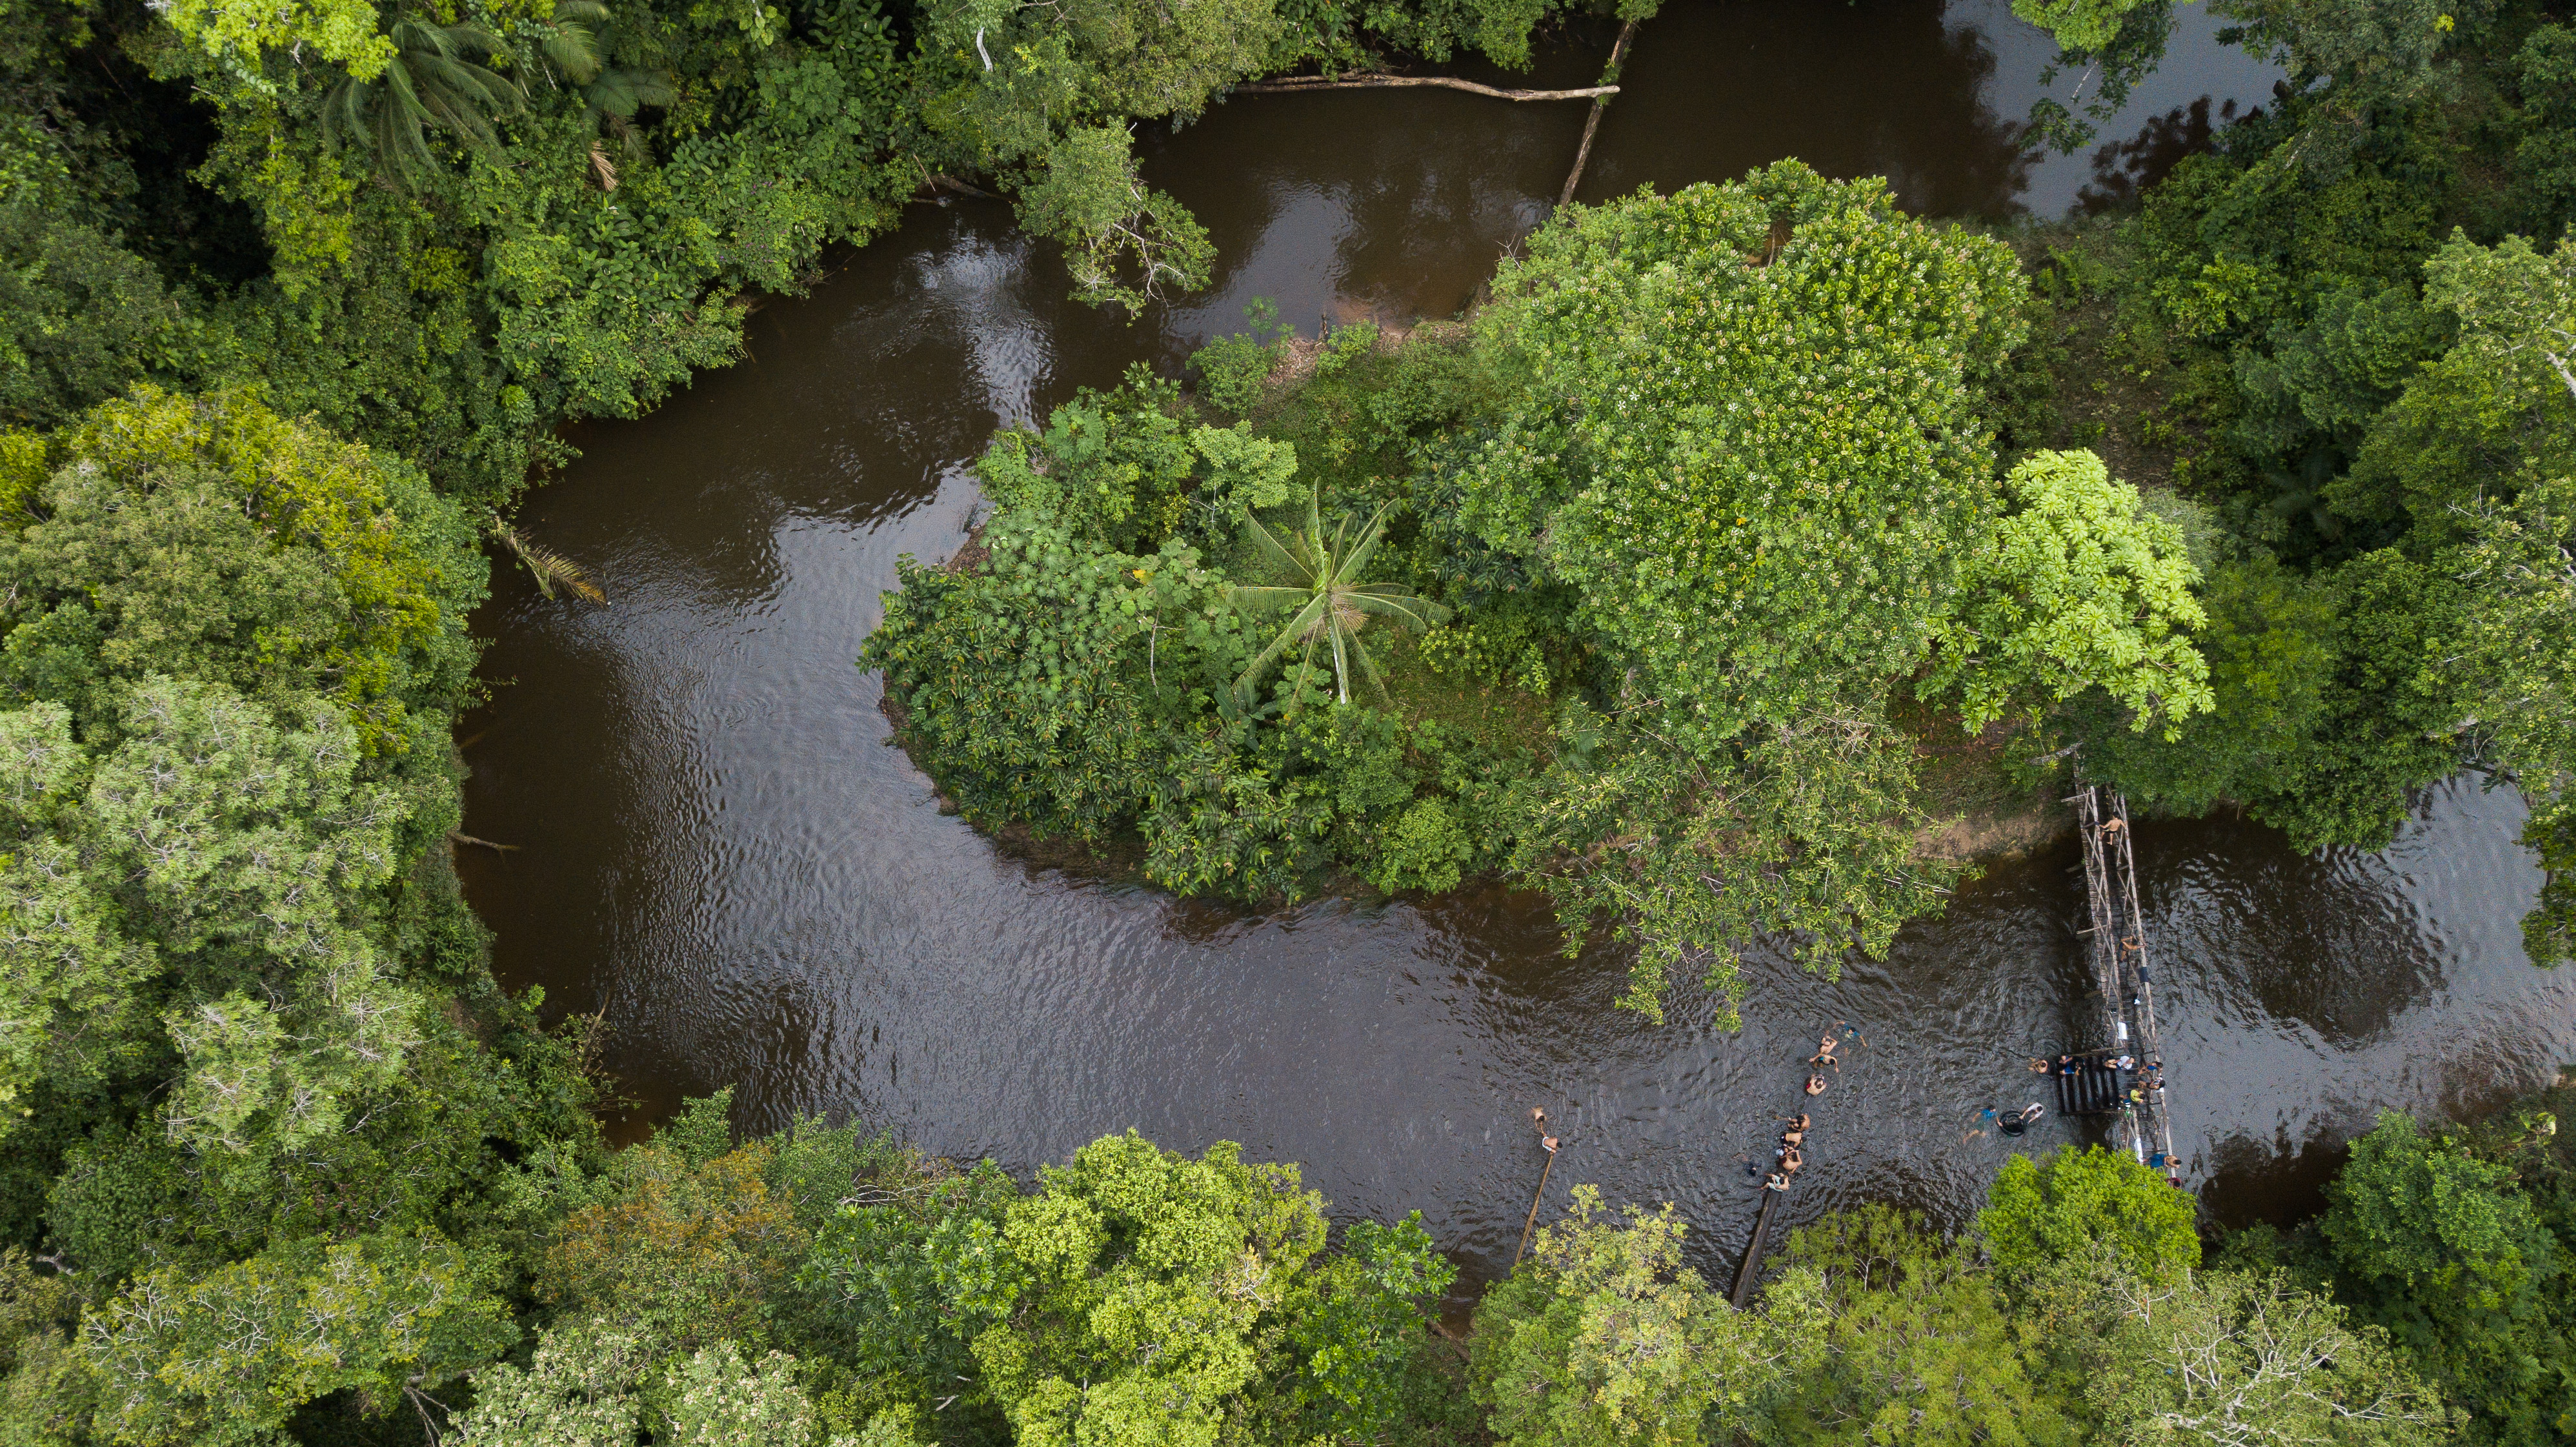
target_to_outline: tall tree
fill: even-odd
[[[1808,963],[1830,969],[1851,946],[1883,954],[1901,921],[1936,906],[1947,872],[1911,859],[1912,773],[1880,714],[1889,682],[1921,664],[1995,513],[1994,461],[1973,386],[2020,336],[2022,281],[2010,253],[1992,242],[1904,218],[1881,182],[1835,183],[1790,160],[1735,183],[1578,209],[1533,238],[1529,259],[1505,265],[1479,332],[1519,373],[1499,417],[1450,456],[1477,543],[1574,591],[1574,621],[1612,660],[1611,766],[1552,775],[1529,795],[1519,865],[1554,893],[1561,916],[1577,934],[1602,922],[1642,944],[1631,1004],[1655,1012],[1669,967],[1698,958],[1712,987],[1733,990],[1735,950],[1762,933],[1790,937]]]

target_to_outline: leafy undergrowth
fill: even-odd
[[[1391,629],[1374,640],[1391,703],[1409,723],[1434,723],[1464,732],[1483,745],[1506,754],[1522,749],[1543,763],[1552,748],[1551,723],[1554,705],[1550,698],[1518,688],[1484,682],[1465,670],[1437,671],[1422,657],[1421,642]]]
[[[2114,476],[2145,489],[2170,489],[2187,484],[2203,444],[2200,427],[2184,419],[2191,401],[2225,384],[2223,360],[2216,375],[2207,375],[2208,357],[2135,314],[2141,302],[2127,277],[2137,264],[2123,232],[2108,217],[2016,226],[1996,233],[2014,247],[2032,284],[2025,310],[2030,336],[1988,386],[1987,412],[1998,430],[1998,453],[2007,461],[2037,449],[2089,449],[2102,458]]]
[[[2013,857],[2045,845],[2070,829],[2073,815],[2061,797],[2065,776],[2061,770],[2032,781],[2032,759],[2043,751],[2026,728],[2002,720],[1971,736],[1962,730],[1959,715],[1949,707],[1917,702],[1905,688],[1891,700],[1890,717],[1914,748],[1921,810],[1932,822],[1919,840],[1919,854],[1961,860]]]

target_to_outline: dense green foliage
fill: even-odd
[[[2174,514],[2194,523],[2206,575],[2198,642],[2214,709],[2144,733],[2138,700],[2079,693],[2042,724],[2054,747],[2081,744],[2079,768],[2122,784],[2133,802],[2187,815],[2232,802],[2300,844],[2384,845],[2408,813],[2410,793],[2469,764],[2519,786],[2534,807],[2526,839],[2552,873],[2526,932],[2535,963],[2569,956],[2568,666],[2551,651],[2571,631],[2564,579],[2570,532],[2553,490],[2576,444],[2576,392],[2563,366],[2571,321],[2567,123],[2570,29],[2550,8],[2249,3],[2222,6],[2302,87],[2223,132],[2214,151],[2184,159],[2129,220],[2085,233],[2049,261],[2036,357],[2071,344],[2053,366],[2092,368],[2111,406],[2087,426],[2068,416],[2015,430],[2023,445],[2117,439],[2120,455],[2170,459]]]
[[[884,667],[918,755],[971,818],[1098,839],[1140,833],[1147,876],[1175,888],[1293,896],[1336,867],[1383,887],[1453,884],[1469,868],[1498,868],[1551,892],[1573,942],[1602,927],[1640,947],[1630,1005],[1659,1015],[1668,966],[1693,959],[1732,1000],[1735,950],[1768,935],[1828,970],[1853,946],[1882,955],[1902,922],[1935,906],[1957,865],[1919,858],[1914,753],[1884,712],[1898,680],[1939,658],[1922,691],[1969,694],[1971,713],[2028,712],[2098,685],[2175,719],[2205,708],[2191,564],[2175,531],[2078,453],[1998,479],[1978,391],[2018,335],[2024,290],[2005,247],[1902,217],[1877,182],[1832,183],[1789,161],[1740,182],[1575,211],[1534,237],[1474,329],[1384,346],[1375,330],[1325,340],[1304,385],[1265,402],[1243,380],[1278,348],[1256,334],[1212,347],[1200,367],[1213,402],[1255,412],[1246,432],[1193,424],[1191,400],[1146,379],[1060,407],[1042,432],[1005,433],[983,465],[996,510],[976,551],[944,571],[910,567],[861,663]],[[2090,636],[2134,610],[2118,637]]]
[[[1591,1192],[1478,1307],[1471,1346],[1426,1328],[1455,1273],[1416,1220],[1333,1228],[1294,1168],[1107,1137],[1025,1183],[820,1123],[737,1142],[719,1096],[620,1153],[603,1148],[582,1038],[496,988],[446,858],[486,534],[543,565],[505,515],[578,418],[632,416],[739,349],[749,296],[799,291],[829,247],[878,235],[924,186],[1001,191],[1086,299],[1135,313],[1208,277],[1206,232],[1140,175],[1131,124],[1195,119],[1250,77],[1470,54],[1518,67],[1557,0],[923,6],[904,0],[457,0],[437,6],[20,0],[0,25],[0,1443],[1218,1442],[2431,1441],[2450,1411],[2482,1442],[2570,1436],[2567,1173],[2545,1114],[2452,1137],[2391,1118],[2360,1143],[2319,1223],[2202,1265],[2183,1200],[2116,1157],[2014,1161],[1963,1236],[1872,1208],[1815,1224],[1748,1312],[1686,1270],[1671,1208],[1612,1219]],[[2230,0],[2223,8],[2298,84],[2149,193],[2142,212],[2033,256],[1785,161],[1735,183],[1569,210],[1531,239],[1472,323],[1287,339],[1270,313],[1199,355],[1193,393],[1143,372],[994,440],[976,542],[943,568],[909,565],[863,661],[884,669],[909,742],[970,819],[1137,847],[1150,879],[1254,900],[1342,886],[1441,891],[1491,871],[1549,891],[1574,942],[1603,929],[1636,947],[1630,1005],[1656,1014],[1676,964],[1734,998],[1736,951],[1770,938],[1826,970],[1932,907],[1961,865],[1935,856],[1908,703],[2123,784],[2141,804],[2186,813],[2236,802],[2306,844],[2385,841],[2417,788],[2470,762],[2523,790],[2549,885],[2527,931],[2536,961],[2576,953],[2575,242],[2576,38],[2550,7]],[[2170,7],[2130,0],[2027,0],[2098,88],[2038,120],[2061,140],[2099,118],[2162,48]],[[2104,374],[2135,385],[2140,447],[2050,418],[2083,327]]]
[[[2576,1097],[2562,1086],[2465,1128],[2430,1130],[2391,1112],[2352,1146],[2351,1158],[2327,1189],[2328,1210],[2286,1234],[2261,1226],[2227,1239],[2219,1255],[2232,1263],[2282,1269],[2289,1279],[2331,1294],[2353,1320],[2379,1332],[2456,1411],[2464,1443],[2561,1443],[2576,1433],[2576,1398],[2570,1388],[2576,1305],[2564,1265],[2576,1238],[2576,1159],[2559,1129],[2559,1119]]]
[[[1968,557],[1963,583],[1966,600],[1956,613],[1935,623],[1941,650],[1922,686],[1928,695],[1959,694],[1962,728],[1978,732],[2001,717],[2014,700],[2054,704],[2094,686],[2132,715],[2137,731],[2162,723],[2170,739],[2179,719],[2211,710],[2207,664],[2187,635],[2209,621],[2191,586],[2198,577],[2178,527],[2143,510],[2137,490],[2114,480],[2092,453],[2039,452],[2013,466],[2004,483],[2013,510],[1996,528],[1991,546]]]
[[[495,992],[440,847],[456,811],[447,726],[472,662],[462,623],[486,576],[463,513],[408,465],[232,393],[182,399],[143,388],[18,451],[19,491],[0,555],[7,576],[4,847],[6,1169],[0,1211],[77,1286],[80,1337],[19,1346],[18,1428],[54,1421],[69,1441],[267,1441],[310,1400],[336,1394],[389,1411],[492,1359],[520,1336],[509,1298],[526,1280],[507,1252],[546,1222],[513,1162],[543,1155],[575,1170],[597,1153],[588,1092],[563,1044],[537,1033],[527,1008]]]
[[[1974,1232],[1947,1238],[1884,1206],[1838,1213],[1793,1234],[1783,1268],[1741,1312],[1678,1263],[1680,1228],[1666,1212],[1632,1214],[1623,1228],[1600,1219],[1598,1195],[1579,1187],[1573,1214],[1544,1235],[1530,1262],[1487,1292],[1476,1318],[1468,1382],[1497,1440],[1512,1443],[2083,1443],[2425,1443],[2448,1437],[2449,1414],[2421,1379],[2427,1367],[2325,1292],[2266,1263],[2202,1270],[2188,1202],[2153,1171],[2098,1149],[2037,1162],[2017,1156]]]

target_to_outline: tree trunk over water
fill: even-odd
[[[1339,77],[1287,77],[1236,86],[1233,94],[1272,94],[1367,88],[1418,87],[1448,88],[1510,101],[1538,101],[1595,99],[1618,92],[1616,85],[1562,90],[1503,89],[1449,77],[1417,77],[1370,74]]]

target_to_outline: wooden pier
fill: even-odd
[[[2134,863],[2129,815],[2123,795],[2106,785],[2088,785],[2066,800],[2077,812],[2089,921],[2078,933],[2085,939],[2097,1009],[2091,1041],[2049,1063],[2060,1115],[2109,1118],[2115,1145],[2181,1185],[2163,1071],[2154,981]],[[1733,1306],[1744,1308],[1758,1284],[1775,1219],[1788,1192],[1764,1186],[1759,1213],[1732,1280],[1730,1295]]]
[[[2106,785],[2088,785],[2066,801],[2075,806],[2087,889],[2088,923],[2083,930],[2101,1013],[2100,1042],[2078,1054],[2078,1072],[2058,1075],[2061,1112],[2115,1116],[2114,1140],[2143,1164],[2155,1164],[2171,1178],[2178,1178],[2156,1016],[2153,972],[2135,874],[2130,822],[2124,796]],[[2136,1062],[2130,1071],[2114,1068],[2122,1056]]]

